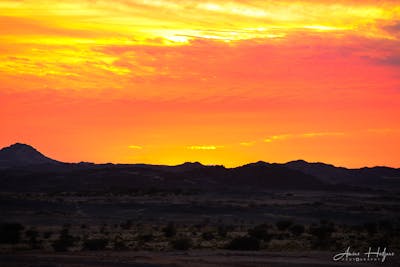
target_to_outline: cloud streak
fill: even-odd
[[[309,132],[311,133],[291,134],[274,135],[264,139],[264,143],[269,143],[277,141],[281,141],[291,139],[304,138],[308,138],[327,137],[332,137],[345,136],[345,132]]]
[[[129,145],[128,148],[133,149],[137,149],[135,150],[139,149],[139,150],[144,148],[142,146],[134,145]]]
[[[216,150],[222,148],[223,148],[223,146],[207,145],[195,145],[193,146],[188,146],[187,149],[194,150]]]

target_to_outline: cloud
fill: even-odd
[[[400,55],[393,55],[380,59],[376,60],[379,64],[395,66],[400,66]]]
[[[388,32],[396,35],[400,33],[400,21],[396,21],[388,25],[381,27]]]
[[[254,145],[255,144],[254,140],[253,142],[241,142],[240,145],[243,146],[249,147]]]
[[[264,139],[264,142],[269,143],[276,141],[280,141],[289,139],[302,138],[311,138],[329,136],[342,136],[346,134],[342,132],[310,132],[310,133],[290,134],[274,135]]]
[[[127,146],[131,149],[142,149],[143,147],[142,146],[134,145],[129,145],[131,146]]]
[[[267,1],[231,1],[213,0],[202,3],[198,1],[158,0],[116,0],[111,4],[106,0],[60,1],[43,0],[39,1],[30,0],[19,2],[5,0],[0,2],[0,7],[7,16],[0,16],[0,25],[7,25],[0,29],[0,68],[3,85],[5,79],[10,80],[10,87],[26,87],[30,90],[43,87],[55,89],[125,89],[118,92],[132,92],[140,97],[150,95],[195,96],[226,95],[232,92],[232,84],[243,90],[251,90],[258,99],[261,94],[280,94],[315,95],[310,87],[342,84],[342,76],[348,83],[365,73],[375,73],[368,66],[358,67],[358,55],[342,52],[363,53],[366,49],[370,58],[383,58],[382,63],[399,65],[395,50],[389,58],[385,53],[389,50],[381,42],[364,44],[364,40],[349,40],[349,36],[377,37],[375,31],[383,32],[381,24],[386,26],[388,31],[396,32],[400,22],[394,18],[391,2],[386,5],[379,5],[372,2],[355,4],[351,1],[330,2],[322,4],[318,1],[281,1],[274,3]],[[25,58],[24,62],[12,58]]]
[[[341,132],[316,132],[314,133],[304,133],[300,135],[301,137],[310,138],[316,137],[329,136],[341,136],[345,134]]]
[[[215,150],[221,148],[223,148],[223,146],[207,145],[195,145],[193,146],[188,146],[187,149],[194,150]]]
[[[265,139],[264,138],[264,142],[268,143],[280,140],[284,140],[292,137],[294,136],[290,134],[285,134],[281,135],[274,135],[269,137]]]

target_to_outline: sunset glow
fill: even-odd
[[[282,162],[298,159],[324,162],[350,167],[381,165],[400,167],[400,4],[398,0],[376,1],[368,0],[248,1],[120,0],[76,0],[64,1],[42,0],[2,0],[0,4],[0,147],[21,141],[34,146],[47,155],[58,160],[73,162],[80,161],[134,163],[177,164],[188,161],[235,166],[255,161]]]

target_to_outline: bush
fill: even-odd
[[[284,231],[286,230],[294,223],[290,220],[282,220],[277,222],[276,223],[276,227],[279,229],[277,230]]]
[[[83,249],[86,250],[104,250],[108,244],[108,240],[106,239],[98,238],[100,239],[88,239],[84,241],[83,245]]]
[[[171,242],[171,247],[175,250],[187,250],[191,248],[192,246],[192,240],[189,238],[185,237],[182,237],[175,239],[172,241]]]
[[[335,230],[334,225],[331,223],[326,223],[322,224],[318,225],[320,226],[312,225],[309,230],[309,231],[313,236],[312,244],[313,248],[322,249],[326,249],[334,245],[334,241],[331,236],[332,234]]]
[[[126,220],[126,221],[125,223],[121,223],[120,226],[122,229],[126,230],[130,230],[133,225],[133,224],[132,220]]]
[[[248,230],[248,235],[251,237],[253,237],[259,240],[269,241],[271,238],[271,236],[268,231],[269,226],[266,224],[260,224],[262,225],[258,225],[253,228]]]
[[[58,252],[60,252],[67,251],[69,247],[71,247],[73,244],[74,243],[63,239],[56,239],[52,244],[53,249]]]
[[[202,239],[208,241],[213,240],[215,237],[213,233],[211,232],[204,232],[206,233],[202,233]]]
[[[294,224],[296,225],[292,225],[289,229],[290,232],[295,236],[299,236],[304,233],[305,229],[305,228],[303,225],[299,224]]]
[[[319,226],[311,226],[310,229],[310,234],[311,234],[319,239],[325,239],[329,238],[334,231],[333,228],[332,228],[328,226],[323,225]]]
[[[71,247],[73,246],[75,242],[75,238],[69,234],[69,232],[68,228],[64,228],[61,232],[59,238],[53,242],[52,246],[55,251],[67,251],[69,247]]]
[[[162,229],[163,232],[166,238],[167,236],[167,238],[174,237],[176,235],[177,231],[175,225],[173,223],[169,223],[167,226]]]
[[[228,232],[232,231],[233,229],[233,227],[232,226],[220,225],[219,224],[217,231],[218,235],[223,238],[225,238],[227,236]]]
[[[20,242],[21,236],[21,232],[24,228],[21,224],[17,223],[1,223],[0,226],[0,243],[11,244],[15,244]]]
[[[244,236],[242,237],[237,237],[230,241],[226,248],[232,250],[260,250],[260,240],[256,238],[248,236]]]
[[[151,233],[144,233],[146,234],[142,234],[138,236],[139,241],[144,242],[149,242],[153,240],[154,238],[153,234]]]
[[[39,232],[33,228],[31,228],[25,232],[26,237],[28,238],[28,242],[32,248],[38,248],[40,247],[39,244],[40,243],[38,239],[39,235]]]
[[[128,248],[128,247],[123,240],[117,240],[119,241],[115,241],[114,244],[114,250],[122,251],[123,250],[127,250]]]
[[[53,232],[51,231],[47,231],[43,233],[43,237],[44,239],[48,239],[52,236]]]
[[[37,238],[39,236],[39,232],[33,228],[31,228],[25,232],[25,236],[29,238]]]

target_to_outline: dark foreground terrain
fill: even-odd
[[[182,267],[186,266],[195,267],[258,267],[262,266],[283,267],[319,267],[350,266],[366,267],[371,266],[399,266],[400,262],[392,259],[382,263],[364,262],[334,262],[331,258],[331,253],[323,252],[246,252],[214,251],[167,252],[97,252],[53,253],[20,253],[13,255],[0,255],[1,264],[11,267],[30,266],[34,267],[38,266],[43,267],[96,267],[100,266],[115,267]]]
[[[68,164],[49,159],[27,145],[17,144],[0,151],[0,266],[10,267],[23,266],[33,267],[128,266],[138,267],[167,266],[241,266],[245,267],[266,266],[278,267],[357,266],[400,266],[400,209],[399,170],[385,167],[354,169],[338,168],[328,164],[299,161],[282,164],[255,163],[236,168],[228,169],[221,166],[205,166],[198,163],[187,163],[175,166],[92,164],[88,163]],[[334,260],[334,255],[345,252],[348,247],[351,254]]]
[[[256,194],[238,193],[223,194],[194,192],[156,192],[150,191],[127,194],[67,192],[53,193],[4,193],[0,194],[2,215],[2,237],[0,266],[29,266],[33,267],[72,266],[354,266],[375,266],[377,262],[334,262],[332,257],[350,246],[354,251],[367,252],[369,247],[374,249],[386,247],[388,252],[396,252],[395,256],[388,256],[384,262],[379,262],[379,266],[399,266],[400,231],[399,214],[400,208],[398,196],[393,193],[384,195],[368,193],[336,193],[321,191],[288,191],[260,192]],[[14,236],[9,235],[14,230]]]

